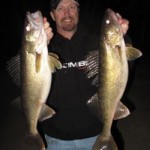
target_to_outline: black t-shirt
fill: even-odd
[[[99,46],[99,39],[98,35],[92,35],[83,29],[79,28],[74,35],[70,40],[63,37],[57,33],[52,39],[50,44],[49,51],[56,53],[59,57],[64,67],[60,70],[57,70],[53,75],[51,88],[49,96],[47,100],[47,104],[56,110],[56,114],[51,118],[44,121],[40,124],[43,132],[50,136],[61,139],[66,140],[78,139],[83,138],[87,138],[99,134],[101,130],[101,126],[100,121],[90,110],[86,104],[89,98],[94,95],[97,91],[96,87],[91,84],[93,78],[87,79],[85,71],[86,62],[85,60],[86,56],[89,52],[93,50],[97,50]]]

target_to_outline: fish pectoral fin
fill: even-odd
[[[42,109],[39,116],[39,120],[40,122],[45,120],[51,117],[55,114],[55,111],[51,108],[45,104],[43,104]]]
[[[121,118],[127,117],[130,113],[129,109],[121,102],[119,102],[116,108],[116,111],[114,115],[114,120],[123,119]]]
[[[57,59],[59,59],[58,55],[54,53],[50,52],[49,51],[49,55],[55,57]]]
[[[36,53],[36,72],[39,72],[41,67],[41,54]]]
[[[60,61],[59,60],[57,55],[53,53],[49,53],[49,66],[52,72],[52,73],[56,71],[56,69],[61,69],[62,67],[62,65]]]
[[[127,59],[131,61],[136,59],[142,56],[142,54],[140,50],[131,46],[126,46],[126,51]]]

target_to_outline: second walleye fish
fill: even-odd
[[[122,104],[120,100],[125,90],[128,78],[128,60],[133,60],[141,56],[143,54],[139,50],[130,46],[126,47],[123,36],[122,28],[118,22],[118,18],[115,12],[108,8],[105,12],[104,18],[102,24],[101,31],[100,46],[100,50],[92,52],[87,56],[88,67],[87,65],[87,75],[89,78],[97,73],[97,75],[93,83],[99,85],[98,89],[98,93],[93,96],[87,103],[89,107],[100,119],[102,123],[103,128],[94,145],[92,150],[116,150],[118,149],[112,136],[111,132],[111,128],[113,119],[119,119],[128,116],[130,113],[127,107]]]

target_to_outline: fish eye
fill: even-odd
[[[108,18],[106,21],[106,24],[109,24],[110,22],[110,20]]]
[[[30,31],[32,26],[29,22],[27,26],[26,25],[26,30],[29,31]]]

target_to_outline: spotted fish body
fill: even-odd
[[[52,53],[48,53],[47,42],[47,38],[43,25],[43,19],[41,11],[37,11],[33,13],[27,12],[26,16],[23,36],[22,43],[22,48],[20,52],[20,58],[19,56],[20,66],[20,73],[21,99],[21,103],[25,118],[25,121],[27,129],[27,141],[32,144],[34,143],[38,148],[39,150],[43,150],[45,149],[45,145],[37,129],[37,127],[38,121],[42,121],[48,118],[53,116],[56,112],[51,108],[45,104],[48,95],[50,91],[52,79],[52,73],[57,69],[61,69],[61,66],[62,67],[57,55]]]
[[[100,119],[102,123],[103,128],[94,145],[92,150],[117,150],[117,147],[113,138],[111,134],[111,128],[113,119],[118,119],[123,118],[129,115],[130,113],[127,107],[123,104],[122,104],[120,100],[125,90],[128,78],[128,60],[133,60],[141,56],[143,54],[139,50],[130,46],[128,48],[125,44],[123,36],[122,28],[118,22],[118,18],[116,14],[112,9],[106,9],[104,17],[102,24],[101,31],[100,43],[100,47],[99,51],[95,51],[90,53],[87,57],[88,66],[87,69],[87,74],[89,78],[97,73],[97,75],[93,83],[96,84],[98,83],[98,92],[93,96],[89,99],[87,103],[92,112],[97,115]]]

